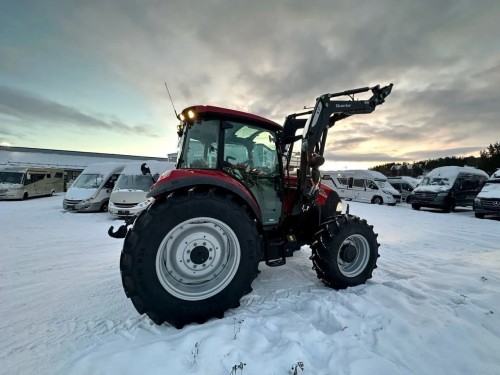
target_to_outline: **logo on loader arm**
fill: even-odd
[[[319,117],[319,115],[322,109],[322,102],[320,101],[318,105],[315,113],[313,118],[311,127],[314,127],[316,124]]]

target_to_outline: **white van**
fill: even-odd
[[[77,178],[66,193],[63,202],[63,208],[70,211],[87,212],[108,211],[108,206],[110,195],[115,183],[126,164],[122,163],[106,162],[108,163],[98,163],[89,165]]]
[[[146,208],[154,199],[145,197],[154,183],[158,180],[159,176],[170,169],[175,169],[175,163],[171,162],[163,162],[152,160],[144,163],[150,168],[150,174],[144,174],[141,170],[141,165],[145,162],[133,162],[127,164],[120,175],[111,194],[108,210],[112,215],[122,218],[134,216]]]
[[[0,200],[6,200],[25,199],[38,196],[49,196],[55,193],[64,191],[64,170],[53,168],[29,167],[19,167],[9,166],[0,169]]]
[[[325,184],[331,187],[338,193],[340,197],[349,200],[378,204],[382,204],[395,205],[401,198],[399,192],[392,187],[387,181],[387,177],[380,172],[368,170],[345,170],[343,171],[336,171],[324,172],[322,179]]]
[[[474,209],[475,217],[482,219],[487,215],[500,216],[500,168],[494,173],[492,174],[477,196],[474,201]]]
[[[439,208],[447,212],[453,211],[456,206],[473,206],[474,200],[489,177],[487,173],[479,169],[472,167],[445,166],[434,169],[425,176],[422,182],[411,194],[411,205],[414,210],[420,210],[421,207]]]
[[[419,182],[416,178],[414,178],[407,176],[399,176],[395,177],[388,177],[387,180],[392,186],[395,189],[400,192],[401,198],[401,202],[410,203],[411,198],[411,192],[418,186]]]

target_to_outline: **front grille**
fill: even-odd
[[[399,200],[401,199],[401,195],[395,194],[393,194],[394,199]]]
[[[489,199],[485,198],[481,198],[481,203],[485,209],[486,208],[492,210],[500,211],[500,199],[496,198]]]
[[[417,199],[422,200],[429,201],[433,201],[434,199],[437,195],[437,193],[433,192],[416,192],[415,195]]]
[[[131,208],[137,205],[139,203],[119,203],[113,202],[114,205],[119,208]]]
[[[65,201],[67,205],[75,205],[80,203],[82,201],[80,200],[70,200],[66,199]]]

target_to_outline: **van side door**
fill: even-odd
[[[366,195],[365,180],[365,179],[354,178],[353,181],[352,193],[353,195],[353,200],[365,202],[367,201]]]
[[[375,182],[376,181],[370,180],[365,180],[366,187],[365,192],[365,196],[366,202],[371,203],[375,195],[379,195],[379,191],[378,193],[379,188]]]

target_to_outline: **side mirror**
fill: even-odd
[[[143,163],[141,166],[141,171],[143,175],[146,175],[151,174],[150,168],[148,167],[146,163]]]

